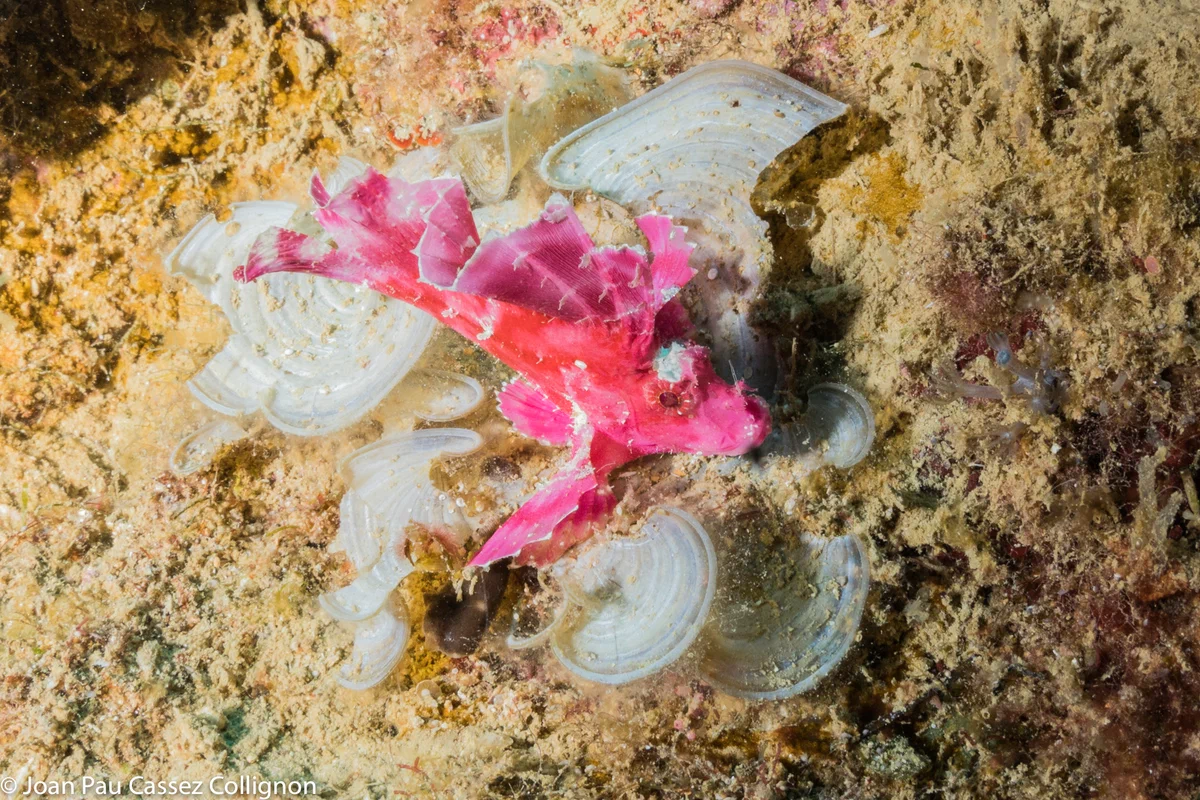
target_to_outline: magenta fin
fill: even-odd
[[[597,318],[604,312],[598,301],[605,289],[601,276],[585,267],[584,261],[593,244],[570,206],[550,206],[536,221],[507,235],[484,242],[458,276],[453,288],[459,291],[497,299],[537,311],[550,316],[579,321]]]
[[[462,270],[453,286],[455,290],[492,298],[574,322],[613,321],[646,306],[649,299],[649,271],[644,254],[633,248],[596,248],[570,205],[561,198],[554,198],[536,221],[509,234],[484,242]]]
[[[655,214],[647,214],[636,219],[637,224],[647,238],[653,257],[651,268],[655,310],[661,308],[695,275],[695,271],[687,264],[694,246],[684,240],[686,229],[681,226],[674,225],[669,217]]]
[[[315,169],[310,180],[310,195],[316,206],[321,207],[327,206],[331,197],[319,173]]]
[[[602,301],[606,305],[605,320],[611,320],[637,314],[648,310],[652,302],[650,280],[650,269],[643,252],[639,249],[624,247],[602,247],[591,251],[588,258],[589,265],[605,282],[607,289]]]
[[[585,472],[577,468],[559,476],[522,506],[499,527],[470,563],[471,566],[485,566],[495,561],[517,555],[529,547],[551,539],[564,521],[570,520],[579,509],[582,499],[598,488],[597,476],[589,467]]]
[[[318,207],[313,216],[338,244],[335,250],[317,239],[293,231],[275,228],[263,234],[253,247],[247,265],[234,273],[239,280],[252,280],[263,274],[286,271],[304,272],[356,283],[383,282],[397,274],[441,285],[450,283],[477,247],[478,236],[463,185],[456,179],[438,179],[413,183],[387,177],[369,169],[332,197],[317,174],[312,177],[310,190]]]
[[[568,414],[559,409],[552,401],[523,379],[517,379],[507,383],[498,394],[498,405],[501,412],[521,433],[549,445],[564,445],[569,441],[572,431],[572,421]]]
[[[414,251],[418,258],[420,280],[442,288],[448,288],[453,284],[461,269],[478,247],[479,237],[464,188],[459,181],[446,182],[442,181],[440,197],[423,214],[426,225],[424,232]]]
[[[246,264],[235,269],[234,278],[241,281],[251,281],[263,275],[279,272],[297,272],[315,274],[346,280],[355,280],[360,268],[340,256],[338,252],[313,237],[287,229],[272,227],[261,234],[252,246]]]
[[[610,322],[629,317],[633,326],[648,329],[651,318],[695,275],[687,262],[693,247],[683,240],[684,228],[673,225],[668,217],[650,214],[636,220],[648,239],[654,258],[651,263],[639,247],[596,247],[566,199],[553,197],[538,220],[525,227],[482,244],[458,274],[452,289],[504,301],[552,316],[577,322]],[[444,280],[448,272],[439,273],[436,280]]]
[[[418,277],[418,249],[430,225],[429,217],[436,214],[447,237],[461,233],[460,245],[470,254],[477,238],[461,184],[457,179],[437,179],[410,183],[385,176],[369,168],[314,213],[314,217],[333,238],[339,250],[352,254],[368,264],[398,270],[413,278]],[[454,260],[451,243],[446,242],[440,247],[429,244],[431,254],[441,262]],[[458,207],[458,194],[469,219],[469,230],[457,231],[451,221],[462,213]],[[456,207],[439,214],[439,206],[452,205]]]
[[[581,495],[577,509],[570,515],[559,522],[549,539],[530,545],[522,550],[516,560],[519,564],[540,567],[548,566],[556,561],[568,550],[588,538],[607,521],[616,505],[616,499],[610,487],[603,483]]]

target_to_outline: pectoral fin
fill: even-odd
[[[567,444],[572,432],[572,419],[544,395],[524,380],[518,379],[507,384],[498,394],[498,405],[501,412],[520,432],[545,444],[559,446]]]

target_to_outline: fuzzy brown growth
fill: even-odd
[[[1058,296],[1072,284],[1110,279],[1112,258],[1102,253],[1093,233],[1081,219],[1061,219],[1056,209],[1048,209],[1038,185],[1018,178],[984,194],[962,202],[949,222],[921,234],[927,252],[924,283],[948,323],[960,333],[968,336],[994,330],[1018,332],[1029,296]]]

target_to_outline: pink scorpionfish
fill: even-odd
[[[409,183],[369,170],[332,197],[316,174],[311,185],[316,219],[337,247],[292,230],[274,228],[260,236],[236,278],[247,281],[275,271],[305,272],[364,285],[426,311],[502,361],[521,376],[499,392],[499,409],[520,432],[549,444],[572,446],[570,465],[501,525],[470,563],[479,566],[513,556],[521,563],[545,566],[592,532],[616,506],[607,478],[615,468],[645,455],[678,452],[718,455],[740,455],[761,444],[770,429],[769,410],[741,383],[728,385],[714,372],[706,347],[679,340],[692,330],[685,309],[674,296],[693,276],[683,229],[664,216],[649,214],[636,219],[650,246],[650,259],[640,247],[596,247],[566,199],[553,197],[538,219],[526,227],[481,243],[462,183],[453,177]]]

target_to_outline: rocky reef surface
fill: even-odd
[[[103,1],[0,4],[0,751],[0,774],[201,779],[220,772],[316,782],[326,797],[636,798],[1034,797],[1192,798],[1199,790],[1200,503],[1195,486],[1200,415],[1200,7],[1184,0],[1148,6],[1085,0],[872,3],[776,0],[437,2],[312,0],[182,4]],[[777,411],[798,416],[810,387],[833,379],[855,385],[876,409],[876,447],[853,471],[791,475],[777,465],[678,456],[641,463],[620,476],[626,496],[686,506],[721,537],[857,533],[869,547],[873,582],[858,640],[838,669],[810,692],[782,702],[749,703],[719,694],[682,667],[617,690],[579,683],[544,653],[508,651],[494,633],[476,655],[452,659],[426,646],[418,629],[398,670],[374,690],[351,694],[333,679],[350,641],[316,601],[354,573],[328,546],[338,529],[339,460],[376,437],[399,411],[390,400],[344,432],[314,439],[289,438],[263,423],[185,477],[167,470],[177,443],[208,416],[184,385],[226,341],[227,323],[184,279],[164,274],[161,259],[196,221],[239,200],[301,196],[309,174],[348,154],[377,165],[499,111],[522,58],[584,47],[629,71],[641,92],[703,61],[736,57],[776,68],[852,106],[849,113],[798,142],[763,173],[753,196],[776,253],[751,316],[775,343],[781,367]],[[486,452],[446,481],[539,480],[550,458],[545,447]],[[450,364],[495,389],[509,374],[451,333],[437,333],[425,366]],[[449,578],[433,571],[405,584],[405,599],[416,614]],[[467,420],[483,433],[507,430],[490,402]]]

